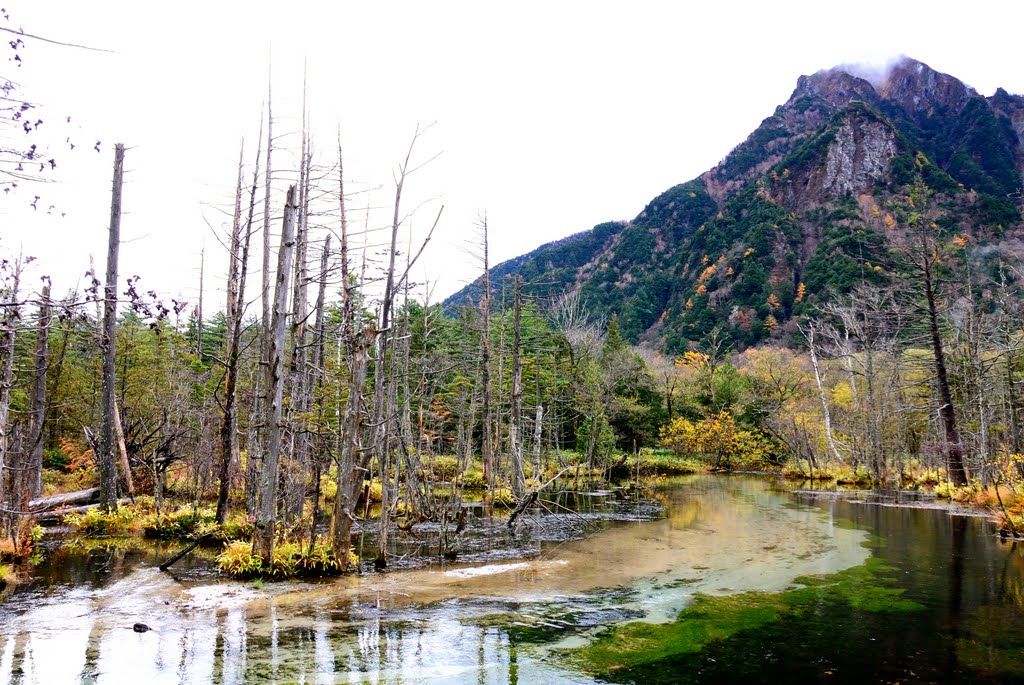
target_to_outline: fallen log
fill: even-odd
[[[509,518],[507,526],[510,531],[514,530],[517,519],[531,506],[536,503],[541,492],[546,488],[557,481],[563,475],[574,467],[569,466],[564,468],[556,475],[548,481],[525,495],[521,498]],[[578,465],[576,466],[578,478]]]
[[[162,571],[166,571],[171,566],[206,540],[212,538],[213,533],[208,533],[200,536],[178,553],[166,561],[160,564],[158,568]]]
[[[99,487],[71,492],[52,495],[38,498],[30,501],[28,507],[30,512],[34,513],[47,511],[61,507],[86,504],[98,501],[99,497]]]
[[[39,513],[33,514],[38,522],[58,520],[69,514],[80,514],[99,507],[100,503],[95,503],[74,507],[58,507]],[[118,506],[130,503],[130,498],[123,498],[117,501]]]
[[[515,525],[517,518],[538,500],[540,490],[536,490],[529,493],[521,499],[511,514],[507,524],[509,530],[514,530]]]

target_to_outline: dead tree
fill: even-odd
[[[514,278],[514,318],[512,404],[510,427],[510,446],[512,466],[512,490],[515,497],[520,498],[525,493],[525,480],[523,460],[522,369],[522,275],[516,274]]]
[[[336,499],[331,525],[332,550],[335,557],[345,568],[348,564],[351,541],[351,529],[354,519],[353,510],[358,497],[356,488],[361,488],[363,478],[355,476],[355,470],[359,467],[360,437],[363,431],[363,402],[362,391],[366,381],[369,353],[375,343],[378,333],[374,324],[369,324],[351,339],[347,401],[337,437],[338,462]],[[342,392],[339,388],[339,401]]]
[[[292,185],[288,191],[285,207],[281,243],[279,251],[272,325],[272,335],[264,381],[268,396],[267,449],[262,468],[260,484],[260,500],[253,539],[253,553],[268,562],[272,556],[276,518],[278,482],[278,464],[281,446],[281,423],[282,415],[284,347],[288,313],[288,298],[295,241],[294,237],[297,205],[296,188]]]
[[[245,237],[241,240],[240,207],[242,184],[242,166],[240,157],[235,219],[232,234],[228,281],[227,322],[223,415],[221,430],[221,447],[222,457],[216,517],[217,523],[223,525],[226,518],[232,467],[240,462],[238,434],[237,388],[238,372],[245,307],[245,290],[259,170],[259,150],[258,148],[250,193],[248,215],[245,225]]]
[[[411,173],[422,166],[411,167],[410,163],[416,143],[423,130],[417,127],[406,156],[397,171],[389,254],[383,296],[380,304],[375,371],[374,404],[373,422],[375,429],[372,454],[376,455],[385,481],[381,490],[385,493],[382,503],[381,526],[377,563],[379,567],[386,565],[386,550],[388,521],[387,478],[390,455],[389,445],[393,434],[393,422],[389,409],[394,403],[394,389],[393,376],[387,362],[391,339],[390,331],[396,293],[408,277],[411,269],[429,242],[440,218],[443,206],[415,256],[407,262],[404,273],[396,277],[397,242],[399,229],[403,222],[401,203],[405,183]],[[364,468],[371,453],[367,453],[359,465]]]
[[[362,386],[365,380],[368,353],[374,342],[372,331],[363,330],[357,343],[354,333],[352,294],[353,284],[350,279],[348,256],[348,228],[345,193],[343,155],[339,133],[338,146],[340,232],[340,266],[342,286],[342,319],[339,336],[337,373],[342,371],[342,352],[348,366],[348,399],[343,408],[345,385],[338,383],[338,419],[335,456],[337,464],[336,481],[337,485],[335,503],[331,518],[330,533],[333,555],[343,568],[348,567],[356,483],[363,481],[354,477],[354,470],[359,460],[358,456],[362,403]]]
[[[236,397],[237,369],[237,351],[232,349],[236,328],[241,328],[239,290],[239,262],[241,247],[241,202],[242,198],[244,146],[244,141],[240,148],[236,185],[236,194],[229,246],[229,259],[227,283],[225,351],[224,399],[221,404],[223,413],[220,433],[221,443],[221,454],[219,474],[219,487],[216,514],[216,522],[221,525],[225,522],[230,483],[230,471],[232,462],[238,458]]]
[[[31,455],[30,462],[31,474],[29,480],[29,498],[38,497],[42,490],[42,479],[44,431],[47,412],[47,372],[49,361],[49,330],[51,321],[50,308],[50,286],[48,278],[41,290],[35,350],[35,363],[31,401],[30,426],[29,434]]]
[[[491,427],[493,423],[491,408],[490,347],[490,289],[488,228],[486,216],[483,216],[479,225],[481,231],[483,270],[483,291],[480,302],[482,322],[481,345],[481,399],[483,427],[481,448],[483,477],[488,491],[493,488],[493,443],[491,439]]]
[[[309,456],[309,437],[306,413],[309,408],[308,363],[308,262],[309,224],[308,220],[311,184],[311,158],[305,96],[303,102],[298,215],[295,242],[295,254],[290,337],[290,353],[287,374],[287,395],[289,399],[287,407],[285,425],[290,446],[289,455],[292,467],[287,470],[286,489],[283,499],[283,512],[287,520],[301,518]]]
[[[118,495],[115,455],[115,414],[117,410],[115,403],[115,357],[118,263],[120,236],[121,208],[125,149],[123,144],[115,144],[112,198],[104,297],[103,335],[101,341],[102,352],[101,429],[97,456],[100,474],[101,506],[108,511],[116,507]]]
[[[838,463],[845,463],[840,453],[834,437],[828,400],[825,391],[819,361],[817,355],[815,341],[815,324],[810,321],[803,332],[807,339],[813,369],[820,402],[822,406],[826,441],[833,456]],[[812,463],[810,475],[814,477]],[[813,452],[810,460],[813,460]]]
[[[330,236],[325,239],[321,255],[318,292],[315,308],[315,318],[313,342],[313,357],[310,369],[309,387],[311,392],[319,393],[322,388],[325,348],[325,309],[327,278],[330,250]],[[317,428],[315,444],[311,445],[311,449],[313,492],[311,496],[312,512],[310,528],[310,554],[315,546],[317,518],[319,511],[321,468],[321,427],[323,423],[323,402],[317,402]]]
[[[270,79],[268,79],[267,119],[267,143],[265,165],[262,234],[261,297],[262,315],[260,325],[259,352],[259,369],[257,373],[248,444],[246,483],[246,510],[249,515],[256,515],[258,500],[258,471],[265,449],[265,429],[261,420],[264,405],[265,393],[262,383],[265,368],[268,364],[267,356],[270,345],[271,299],[270,262],[271,252],[270,229],[271,221],[270,217],[273,143],[272,130],[272,97]]]
[[[20,318],[19,291],[22,268],[22,262],[19,258],[12,266],[3,317],[0,344],[0,504],[6,501],[4,497],[6,493],[7,472],[11,470],[11,443],[12,425],[10,419],[11,394],[14,380],[14,365],[15,343],[17,331],[17,322]]]

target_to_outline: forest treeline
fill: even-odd
[[[938,485],[949,495],[957,488],[1016,487],[1021,480],[1021,305],[1012,268],[975,269],[968,238],[932,222],[930,188],[919,178],[904,188],[902,211],[896,211],[887,282],[867,277],[827,297],[801,320],[796,344],[744,347],[716,326],[680,357],[626,344],[617,319],[595,320],[577,291],[543,299],[528,296],[520,275],[490,282],[486,218],[471,252],[483,274],[476,297],[454,314],[427,300],[410,276],[442,216],[415,243],[401,205],[405,183],[414,170],[418,131],[395,175],[393,221],[374,235],[382,250],[369,260],[365,229],[352,231],[341,148],[330,165],[314,164],[311,143],[303,131],[298,183],[279,196],[270,182],[274,148],[265,143],[249,166],[239,160],[235,202],[220,273],[227,285],[224,306],[161,300],[155,292],[140,292],[139,278],[118,279],[119,172],[125,151],[118,147],[106,278],[90,270],[88,287],[59,297],[31,285],[42,269],[24,257],[2,261],[0,350],[0,495],[8,537],[26,546],[41,497],[98,486],[101,510],[115,510],[124,496],[152,495],[158,524],[166,499],[212,509],[217,526],[240,512],[252,540],[251,559],[270,560],[276,546],[301,543],[343,569],[350,563],[352,525],[377,503],[377,565],[387,565],[388,536],[428,519],[440,523],[439,553],[445,554],[464,524],[463,499],[468,489],[481,489],[485,503],[506,502],[517,514],[537,492],[569,469],[589,480],[683,468],[783,470],[804,476],[897,486]],[[251,263],[261,240],[262,265]]]

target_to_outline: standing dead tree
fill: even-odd
[[[249,515],[255,515],[257,509],[259,464],[263,457],[265,445],[265,428],[262,424],[261,419],[264,402],[265,390],[262,386],[263,370],[268,364],[267,356],[270,345],[271,295],[270,263],[271,253],[270,227],[271,223],[270,209],[271,203],[272,159],[273,142],[272,95],[270,82],[268,77],[267,115],[266,119],[267,133],[264,184],[264,197],[262,231],[261,296],[262,317],[259,344],[259,369],[257,370],[248,444],[246,483],[246,508]]]
[[[242,236],[241,211],[242,183],[242,158],[240,153],[239,168],[234,219],[232,230],[228,276],[228,296],[226,310],[227,333],[226,338],[223,414],[221,429],[221,465],[216,517],[217,523],[223,525],[226,519],[232,468],[240,462],[239,454],[237,392],[239,364],[245,307],[245,291],[255,203],[258,182],[260,150],[258,148],[250,193],[248,215]]]
[[[11,397],[14,380],[15,341],[17,333],[17,323],[20,318],[19,291],[23,265],[22,259],[17,259],[13,264],[7,263],[0,266],[4,271],[6,294],[0,332],[0,504],[4,503],[8,488],[9,474],[12,470],[12,423],[10,417]]]
[[[513,352],[512,407],[510,426],[510,446],[512,466],[512,491],[516,498],[522,497],[525,491],[524,460],[523,450],[524,446],[523,432],[522,363],[522,275],[516,274],[514,280],[514,329]]]
[[[101,340],[102,358],[101,424],[98,457],[100,475],[101,507],[108,511],[116,507],[118,497],[116,465],[114,451],[116,447],[115,424],[117,408],[115,404],[115,346],[116,330],[118,261],[120,237],[121,209],[125,146],[119,143],[115,147],[112,198],[104,297],[103,335]]]
[[[297,207],[296,187],[292,185],[288,191],[285,207],[282,233],[278,259],[273,316],[271,327],[272,332],[267,365],[264,378],[268,401],[265,405],[269,415],[267,425],[267,449],[262,468],[260,483],[260,500],[253,538],[253,553],[269,563],[272,556],[276,518],[278,483],[278,465],[281,448],[281,427],[282,415],[284,348],[288,314],[288,298],[295,242],[295,227]]]
[[[376,563],[379,568],[386,565],[389,524],[388,477],[390,469],[390,446],[392,438],[396,435],[394,412],[389,409],[396,406],[394,376],[388,362],[392,341],[391,330],[395,299],[417,261],[430,241],[443,211],[441,207],[431,227],[415,255],[408,259],[403,273],[396,275],[397,244],[399,231],[406,218],[402,214],[402,197],[407,178],[424,165],[411,166],[412,156],[417,142],[425,129],[417,127],[404,159],[399,166],[395,176],[395,196],[390,234],[389,250],[384,289],[378,312],[376,364],[374,371],[373,436],[372,449],[363,454],[358,466],[365,469],[371,457],[376,456],[383,480],[379,545]]]
[[[47,373],[49,361],[49,332],[51,320],[50,307],[50,279],[46,279],[42,288],[40,298],[35,349],[35,359],[31,400],[30,427],[29,433],[30,443],[30,476],[28,481],[30,498],[38,497],[42,491],[43,445],[44,431],[47,412]]]
[[[491,428],[493,423],[491,407],[490,338],[490,281],[488,227],[486,215],[480,220],[479,227],[481,232],[483,269],[483,291],[480,302],[481,319],[482,319],[480,372],[482,416],[483,426],[481,450],[483,475],[484,481],[489,491],[493,488],[494,477],[493,470],[494,460]]]

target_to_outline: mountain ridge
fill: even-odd
[[[741,347],[792,330],[793,317],[831,292],[846,292],[856,280],[884,281],[893,209],[904,187],[919,175],[930,188],[942,210],[937,224],[969,234],[977,243],[996,248],[1020,232],[1020,213],[1013,199],[1024,174],[1024,98],[999,89],[987,99],[962,81],[905,57],[871,81],[841,66],[799,77],[792,95],[716,165],[693,180],[675,186],[654,197],[632,221],[606,223],[543,246],[492,268],[492,283],[517,272],[538,296],[576,290],[597,315],[617,314],[624,338],[679,352],[717,326],[724,327]],[[468,301],[479,281],[444,301],[448,309]]]

